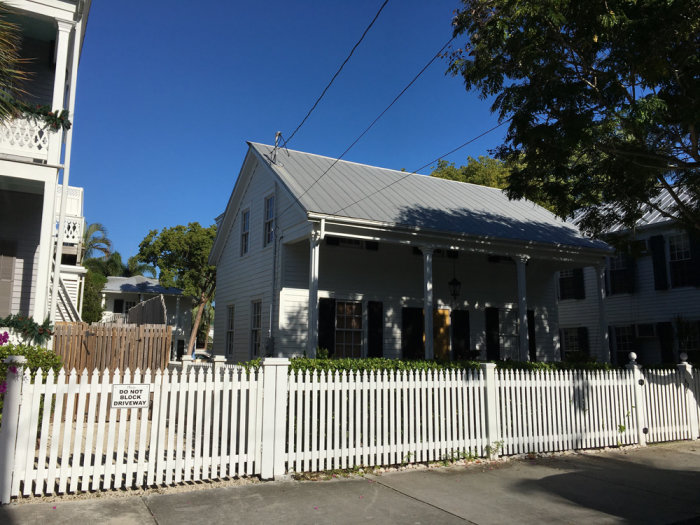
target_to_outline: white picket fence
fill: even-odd
[[[193,368],[185,372],[116,372],[48,375],[9,375],[0,436],[0,499],[4,503],[17,496],[180,484],[184,482],[256,475],[266,480],[288,473],[447,460],[460,458],[547,452],[698,438],[700,375],[684,364],[676,370],[642,370],[636,364],[627,370],[539,372],[496,370],[494,364],[483,364],[479,371],[288,372],[288,359],[266,359],[259,371],[223,367]],[[141,408],[111,408],[113,385],[142,384],[149,394],[148,406]]]

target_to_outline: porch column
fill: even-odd
[[[175,316],[173,322],[174,327],[173,329],[175,333],[178,337],[181,335],[180,324],[180,296],[176,296],[176,305]]]
[[[598,302],[599,316],[598,320],[599,324],[599,338],[600,344],[598,357],[607,363],[610,359],[608,329],[608,324],[604,298],[605,300],[605,273],[606,267],[605,263],[601,263],[595,266],[597,280],[596,287],[596,291]]]
[[[309,281],[308,332],[307,356],[313,358],[316,354],[316,349],[318,345],[318,286],[319,264],[321,233],[317,230],[313,230],[310,239],[310,262]]]
[[[434,358],[433,323],[433,307],[434,303],[433,292],[433,255],[434,247],[430,246],[421,246],[421,250],[423,254],[424,264],[424,323],[425,345],[425,359],[430,360]]]
[[[66,76],[68,60],[68,50],[70,38],[70,34],[74,26],[73,22],[57,20],[56,44],[56,60],[54,82],[52,100],[52,110],[58,110],[65,109]],[[60,143],[61,131],[51,135],[49,147],[49,163],[58,164],[60,160],[61,147]],[[73,115],[69,115],[70,120],[73,121]]]
[[[55,208],[56,194],[56,171],[44,182],[43,202],[41,220],[40,239],[38,249],[38,259],[36,285],[31,314],[37,322],[42,322],[48,316],[48,299],[51,283],[50,279],[51,269],[51,256],[53,248],[56,214]]]
[[[515,256],[517,278],[518,310],[519,322],[519,354],[522,361],[529,361],[529,346],[526,289],[526,264],[529,258],[526,256]]]

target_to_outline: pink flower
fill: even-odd
[[[0,346],[7,343],[9,340],[9,333],[6,331],[2,333],[0,333]]]
[[[17,369],[15,365],[8,367],[8,372],[9,372],[16,375],[17,373]]]
[[[0,394],[4,394],[7,390],[7,385],[5,381],[4,380],[1,384],[0,382]]]

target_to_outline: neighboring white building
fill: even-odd
[[[570,270],[560,276],[559,296],[560,327],[564,351],[579,351],[590,354],[600,360],[622,364],[628,361],[628,352],[637,352],[641,364],[677,363],[681,352],[687,352],[692,362],[700,362],[700,242],[654,210],[646,214],[637,222],[628,253],[619,253],[597,268],[589,267]],[[597,281],[602,274],[605,284],[604,313],[608,321],[605,326],[598,325],[599,311],[596,291]],[[671,198],[665,193],[658,202],[663,209],[671,204]],[[617,229],[609,234],[627,238],[630,232]]]
[[[82,188],[69,187],[69,163],[73,128],[52,130],[42,120],[29,117],[0,124],[0,318],[14,312],[30,315],[39,323],[51,315],[54,321],[80,321],[84,269],[78,265],[84,225]],[[6,2],[16,11],[9,18],[20,27],[22,35],[22,57],[30,59],[26,67],[32,74],[25,87],[28,103],[49,106],[55,110],[69,109],[69,120],[73,120],[78,62],[91,1],[54,0],[45,1],[14,0]],[[59,279],[53,280],[54,260],[59,262]],[[58,298],[52,316],[51,297],[55,294]]]
[[[555,218],[550,212],[527,201],[510,201],[500,190],[358,164],[300,152],[251,143],[224,214],[217,219],[218,231],[209,262],[217,266],[217,281],[214,353],[240,361],[263,355],[314,355],[317,347],[326,348],[335,356],[361,356],[461,358],[477,352],[480,357],[552,360],[559,359],[559,327],[555,279],[559,270],[600,263],[611,251],[607,244],[582,237],[576,228]],[[459,294],[453,287],[460,281]]]
[[[141,276],[125,277],[117,277],[113,276],[108,278],[102,292],[102,308],[104,309],[101,322],[105,323],[114,322],[127,322],[127,316],[130,309],[140,303],[158,296],[163,295],[167,324],[173,327],[173,357],[182,355],[187,347],[191,331],[191,315],[192,299],[184,296],[179,288],[168,288],[160,285],[158,279]]]

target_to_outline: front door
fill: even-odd
[[[438,309],[434,311],[433,320],[433,341],[435,358],[442,361],[448,361],[450,357],[450,311],[446,309]]]

